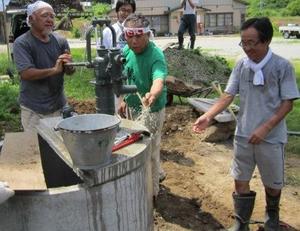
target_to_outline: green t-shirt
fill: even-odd
[[[150,41],[144,51],[140,54],[136,54],[126,45],[123,51],[126,62],[124,66],[124,72],[128,79],[128,85],[136,85],[139,93],[142,97],[148,92],[150,91],[153,81],[157,79],[161,79],[165,81],[167,74],[167,66],[165,58],[163,53],[154,43]],[[151,111],[156,112],[160,110],[165,107],[166,101],[167,90],[165,84],[163,90],[160,96],[156,99],[155,103],[151,107]],[[141,108],[141,102],[139,98],[136,94],[127,94],[124,98],[128,106],[140,112]]]

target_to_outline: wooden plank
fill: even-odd
[[[217,99],[199,98],[188,98],[188,101],[197,111],[202,112],[207,112],[210,107],[217,101]],[[234,121],[234,118],[230,112],[226,110],[224,110],[224,111],[218,114],[214,119],[219,122],[227,122]]]
[[[0,180],[8,182],[9,186],[14,190],[46,190],[47,188],[44,177],[41,161],[40,153],[38,143],[37,134],[32,132],[21,132],[17,133],[6,133],[3,146],[0,157]]]

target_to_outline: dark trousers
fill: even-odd
[[[183,15],[181,18],[180,24],[178,32],[178,37],[179,47],[182,47],[184,39],[183,36],[187,29],[190,36],[190,42],[191,40],[190,48],[193,49],[194,47],[195,40],[196,22],[196,15],[194,14],[185,14],[187,15]]]

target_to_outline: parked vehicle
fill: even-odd
[[[7,11],[7,15],[9,16],[10,23],[10,27],[8,31],[9,37],[9,42],[10,50],[12,58],[13,58],[13,43],[15,39],[21,35],[26,32],[30,29],[26,22],[26,17],[27,17],[26,13],[26,9],[14,9],[16,10],[11,10]]]
[[[297,24],[289,24],[286,26],[279,26],[279,31],[283,36],[286,39],[290,38],[292,36],[297,36],[295,37],[300,38],[300,26]]]

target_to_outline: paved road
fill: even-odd
[[[236,36],[197,36],[195,46],[200,47],[204,52],[208,52],[210,54],[214,54],[227,57],[239,58],[245,55],[242,49],[238,44],[240,41],[240,37]],[[276,53],[288,59],[300,59],[300,39],[294,39],[286,40],[282,38],[274,38],[271,44],[271,49]],[[176,37],[171,38],[155,38],[155,42],[161,47],[165,46],[169,42],[178,42]],[[187,47],[189,41],[189,37],[185,36],[185,46]]]
[[[209,54],[216,55],[238,59],[244,55],[243,50],[238,45],[240,38],[237,36],[197,36],[195,47],[201,47],[202,50],[209,53]],[[288,40],[281,38],[277,37],[272,40],[271,47],[274,52],[290,60],[293,59],[300,59],[300,39],[288,39]],[[155,37],[154,40],[157,45],[162,48],[168,44],[177,42],[177,37]],[[76,39],[70,39],[69,42],[71,48],[85,47],[85,41],[80,40]],[[0,45],[0,52],[6,52],[6,45]],[[186,35],[184,45],[187,47],[190,38]]]

